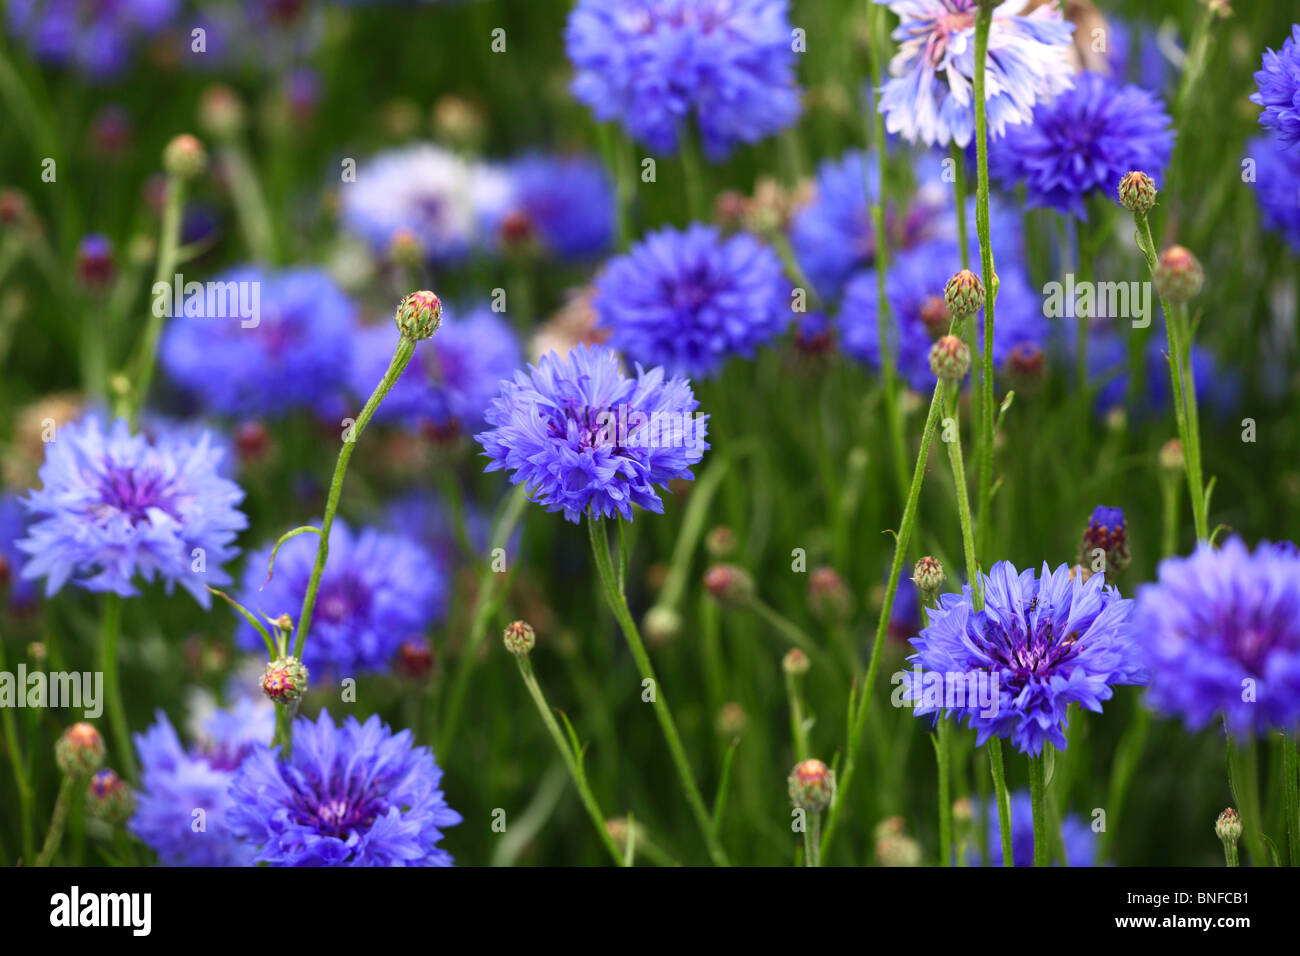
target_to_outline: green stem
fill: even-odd
[[[666,741],[686,798],[704,838],[714,865],[728,866],[728,860],[713,828],[711,819],[690,766],[662,687],[656,676],[651,662],[624,596],[618,585],[603,518],[588,514],[588,527],[595,564],[609,605],[622,630],[643,679],[650,681],[653,692],[652,705]]]
[[[35,862],[35,867],[48,867],[60,844],[78,785],[85,785],[85,777],[70,774],[63,777],[58,794],[47,835],[41,851]]]
[[[1076,388],[1081,395],[1087,391],[1088,379],[1087,349],[1089,340],[1091,316],[1087,313],[1091,311],[1078,309],[1076,304]],[[1076,218],[1076,249],[1078,278],[1080,283],[1091,281],[1090,254],[1087,248],[1085,232],[1087,227],[1083,219]],[[1090,414],[1089,402],[1079,401],[1084,415]]]
[[[936,725],[936,752],[938,784],[940,855],[940,866],[952,866],[952,802],[950,790],[951,736],[951,726],[949,721],[941,718]]]
[[[866,722],[870,700],[875,684],[899,579],[908,545],[915,526],[919,496],[932,440],[942,409],[942,383],[936,382],[898,533],[875,637],[867,674],[860,690],[851,690],[851,708],[856,705],[856,713],[851,709],[848,747],[845,753],[845,764],[829,809],[827,824],[821,840],[821,855],[826,855],[836,830],[840,812],[846,801],[854,775],[858,748]],[[854,704],[853,693],[861,694]]]
[[[1001,740],[995,736],[990,738],[986,745],[989,756],[991,774],[997,803],[1000,834],[1004,867],[1014,866],[1014,858],[1009,790],[1007,785]]]
[[[1046,802],[1046,771],[1044,755],[1028,757],[1029,778],[1033,823],[1034,851],[1034,867],[1049,867],[1051,857],[1049,841]]]
[[[1226,863],[1227,867],[1239,867],[1239,852],[1236,842],[1226,841],[1223,843]]]
[[[1295,733],[1282,734],[1282,770],[1283,776],[1285,825],[1290,867],[1300,866],[1300,763],[1297,758],[1297,743]]]
[[[810,814],[810,818],[804,830],[805,867],[820,867],[819,850],[821,823],[821,812],[817,811]]]
[[[990,238],[988,143],[985,94],[986,62],[993,7],[991,0],[980,0],[975,22],[973,87],[977,157],[977,190],[976,223],[980,247],[982,278],[985,290],[984,327],[984,346],[982,351],[981,402],[983,413],[979,422],[980,469],[978,484],[979,522],[985,548],[992,529],[991,510],[994,447],[993,340],[996,287],[993,255]]]
[[[1267,865],[1270,858],[1266,851],[1261,829],[1261,814],[1259,793],[1257,752],[1254,741],[1248,740],[1240,747],[1230,734],[1226,741],[1230,787],[1236,802],[1243,829],[1243,836],[1251,856],[1252,865],[1260,866]]]
[[[35,856],[34,811],[34,793],[28,770],[17,735],[16,724],[11,707],[0,707],[0,719],[3,723],[7,751],[12,766],[19,797],[20,821],[24,861],[31,861]],[[0,671],[5,671],[7,667],[4,658],[3,643],[0,639]]]
[[[227,178],[241,231],[246,245],[253,258],[265,263],[275,262],[277,244],[273,222],[257,172],[243,144],[234,139],[221,150],[222,161],[229,174]]]
[[[402,334],[386,373],[372,393],[356,420],[339,453],[328,494],[325,511],[320,528],[319,541],[315,562],[297,621],[297,631],[293,656],[301,658],[323,572],[328,556],[330,535],[349,461],[365,427],[379,405],[398,379],[413,356],[417,341]]]
[[[821,648],[797,625],[773,609],[755,595],[747,605],[762,619],[792,645],[802,650],[812,658],[821,655]]]
[[[137,781],[135,761],[118,678],[118,649],[123,603],[121,596],[110,592],[105,597],[100,646],[100,668],[104,676],[106,703],[124,779],[132,784]]]
[[[516,655],[516,661],[522,678],[552,739],[564,760],[589,816],[603,844],[619,867],[629,863],[620,852],[608,830],[607,823],[591,790],[579,757],[574,752],[549,707],[542,690],[534,674],[530,661],[526,655]],[[629,826],[629,841],[634,827]]]
[[[136,386],[127,399],[126,416],[130,425],[134,428],[146,402],[155,366],[164,317],[153,304],[153,289],[162,283],[169,288],[174,279],[181,228],[185,182],[183,178],[175,175],[167,175],[166,194],[154,282],[151,288],[151,306],[139,352],[136,357]]]
[[[785,676],[785,684],[788,698],[791,734],[796,763],[801,762],[808,758],[808,744],[803,707],[802,690],[798,676],[787,672]]]
[[[1111,770],[1107,804],[1107,825],[1102,837],[1102,847],[1098,858],[1104,862],[1109,859],[1122,818],[1123,807],[1129,786],[1139,764],[1149,735],[1150,712],[1146,707],[1138,705],[1131,722],[1118,743]]]
[[[692,221],[706,222],[709,218],[706,203],[704,180],[701,161],[697,148],[696,140],[688,124],[683,124],[678,139],[679,156],[681,164],[689,215]]]
[[[982,588],[979,578],[979,568],[975,550],[975,541],[965,472],[960,430],[959,407],[958,408],[960,383],[945,384],[948,393],[945,426],[950,419],[954,438],[946,442],[953,478],[962,537],[967,576],[972,592],[974,610],[979,611],[983,607]]]

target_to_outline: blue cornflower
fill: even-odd
[[[509,191],[500,210],[489,213],[489,232],[499,241],[537,240],[545,252],[567,260],[581,260],[601,254],[609,245],[614,233],[616,207],[613,187],[602,165],[589,156],[551,156],[533,153],[512,162],[504,168],[509,181]]]
[[[892,36],[901,44],[889,67],[892,77],[883,88],[878,109],[885,115],[887,130],[910,142],[947,146],[951,140],[964,149],[974,136],[975,118],[973,101],[975,0],[874,0],[887,5],[902,19]],[[1035,103],[1051,99],[1070,86],[1070,61],[1073,27],[1053,4],[1041,6],[1024,16],[1014,12],[1024,4],[1007,4],[994,8],[989,40],[986,73],[986,115],[990,139],[1001,137],[1008,125],[1030,122]]]
[[[19,37],[39,62],[59,66],[70,66],[98,81],[109,80],[129,66],[131,52],[140,42],[158,34],[171,23],[181,9],[179,0],[28,0],[8,0],[6,20],[9,32]]]
[[[222,585],[232,580],[221,567],[236,556],[235,534],[247,526],[247,519],[237,508],[245,494],[235,483],[217,474],[222,452],[205,434],[197,439],[162,433],[152,440],[131,433],[125,420],[118,420],[106,430],[93,414],[80,423],[62,426],[55,441],[47,443],[47,458],[39,473],[43,486],[24,499],[33,520],[18,547],[30,556],[23,570],[24,578],[46,578],[46,596],[56,593],[68,580],[91,591],[109,591],[124,596],[136,595],[136,575],[148,583],[161,577],[169,591],[178,583],[205,608],[211,606],[207,585]]]
[[[503,171],[481,165],[471,165],[452,152],[431,144],[419,143],[381,154],[358,167],[355,181],[341,185],[341,219],[346,228],[366,240],[375,252],[386,255],[394,238],[404,232],[415,236],[430,263],[456,262],[473,250],[489,243],[483,232],[485,213],[502,208],[510,192],[509,178]]]
[[[946,333],[952,320],[944,304],[944,288],[949,278],[962,267],[959,244],[942,240],[925,243],[895,257],[886,276],[886,295],[894,322],[887,332],[898,372],[913,390],[924,393],[933,389],[935,378],[929,364],[929,354],[935,338]],[[1001,368],[1016,345],[1046,342],[1049,331],[1038,301],[1022,271],[1012,263],[997,265],[1000,283],[995,318],[993,359],[996,367]],[[879,370],[880,366],[877,277],[872,271],[858,274],[847,286],[838,318],[843,352]],[[980,341],[982,341],[983,309],[979,310]]]
[[[1280,53],[1269,48],[1262,57],[1262,69],[1253,75],[1259,91],[1251,95],[1250,100],[1264,108],[1259,121],[1261,125],[1272,130],[1281,148],[1287,149],[1300,143],[1300,25],[1292,25],[1292,36],[1285,39]]]
[[[1296,201],[1300,193],[1300,149],[1283,150],[1274,137],[1261,136],[1253,139],[1248,143],[1246,156],[1255,161],[1254,189],[1264,226],[1281,234],[1293,249],[1300,253],[1300,202]]]
[[[375,413],[375,419],[425,427],[442,436],[474,431],[482,425],[486,409],[498,391],[499,381],[511,376],[521,360],[521,351],[511,327],[485,304],[473,307],[461,319],[448,307],[436,335],[420,345],[409,365]],[[382,378],[392,357],[397,337],[390,322],[366,329],[356,338],[356,351],[351,376],[354,393],[364,401]]]
[[[1104,52],[1104,64],[1116,81],[1133,83],[1158,95],[1171,94],[1186,52],[1180,47],[1176,33],[1172,28],[1161,27],[1159,31],[1148,23],[1137,21],[1125,21],[1109,15],[1106,19],[1107,48]]]
[[[662,367],[646,370],[637,364],[635,379],[622,374],[617,354],[609,347],[577,345],[563,359],[553,352],[501,384],[501,394],[490,405],[486,418],[492,428],[476,436],[491,460],[486,471],[511,470],[510,483],[526,485],[535,501],[577,523],[583,513],[632,519],[632,504],[660,514],[664,508],[656,488],[675,478],[692,479],[691,469],[707,449],[707,416],[694,414],[698,404],[686,379],[667,378]]]
[[[1140,649],[1151,673],[1150,704],[1161,713],[1182,718],[1189,729],[1196,730],[1221,716],[1230,733],[1249,736],[1275,730],[1290,732],[1300,720],[1300,555],[1293,543],[1260,543],[1253,553],[1235,536],[1218,549],[1201,542],[1190,556],[1166,558],[1157,568],[1157,582],[1139,587],[1134,624]]]
[[[780,260],[772,250],[747,233],[724,238],[714,227],[696,223],[681,231],[669,228],[650,233],[625,255],[612,259],[596,282],[594,304],[601,327],[611,330],[611,345],[635,361],[664,366],[670,373],[706,377],[716,373],[731,356],[751,357],[757,347],[778,337],[792,321],[791,302],[792,283],[785,277]]]
[[[237,770],[256,745],[269,741],[274,729],[274,709],[267,700],[241,697],[230,709],[212,712],[193,746],[185,747],[165,714],[159,709],[154,725],[134,739],[141,766],[141,783],[136,811],[129,824],[130,831],[156,852],[163,866],[253,866],[254,848],[236,842],[229,827],[229,813],[233,805],[228,792]]]
[[[1061,821],[1060,831],[1067,865],[1073,867],[1088,867],[1096,865],[1100,840],[1089,824],[1076,814],[1067,814]],[[1034,841],[1031,797],[1027,789],[1010,793],[1013,866],[1029,867],[1034,865]],[[989,853],[989,865],[999,867],[1004,865],[999,820],[996,806],[990,805],[987,812],[987,842]],[[965,866],[981,866],[985,865],[977,845],[973,841],[966,847]],[[975,803],[973,813],[978,826],[980,805]]]
[[[448,806],[440,786],[442,773],[428,748],[414,746],[410,730],[394,733],[373,714],[362,724],[349,715],[340,728],[323,711],[315,723],[303,717],[295,721],[291,756],[285,761],[278,748],[258,747],[242,765],[229,791],[234,805],[229,814],[231,830],[257,849],[256,862],[276,866],[451,866],[451,854],[437,846],[445,828],[461,823],[461,815]]]
[[[321,579],[310,630],[302,656],[314,679],[327,674],[346,677],[385,669],[399,646],[407,639],[424,633],[445,611],[448,588],[447,577],[428,550],[406,536],[367,529],[354,533],[345,522],[336,519],[331,530],[328,562]],[[250,555],[241,582],[241,603],[259,614],[273,619],[283,613],[298,615],[316,556],[318,537],[307,533],[289,540],[276,552],[273,577],[266,581],[271,552],[270,545]],[[235,637],[242,649],[255,650],[265,647],[259,633],[243,620]]]
[[[36,602],[37,590],[34,582],[23,577],[22,572],[28,557],[17,546],[18,540],[26,535],[28,519],[20,499],[12,493],[0,494],[0,594],[11,609],[21,612],[29,608]]]
[[[252,266],[237,269],[206,285],[205,292],[183,295],[184,314],[173,315],[162,343],[160,360],[170,377],[215,412],[235,416],[279,417],[303,408],[326,416],[336,412],[347,383],[352,339],[356,328],[356,308],[326,273],[313,269],[291,269],[272,273]],[[168,301],[174,311],[174,294],[168,291]],[[218,297],[210,290],[228,290]]]
[[[794,123],[800,111],[792,33],[787,16],[788,0],[579,0],[569,17],[565,35],[567,52],[577,71],[571,88],[576,98],[591,108],[600,121],[619,120],[633,138],[662,153],[675,152],[685,124],[694,116],[706,155],[720,160],[738,143],[753,143]]]
[[[915,701],[916,715],[950,713],[977,731],[977,746],[996,736],[1009,739],[1018,750],[1037,757],[1048,742],[1061,751],[1067,746],[1063,728],[1070,703],[1099,713],[1115,685],[1146,683],[1130,621],[1133,602],[1124,598],[1097,573],[1084,582],[1064,563],[1053,572],[1044,564],[1038,576],[1031,568],[1019,573],[1009,562],[1000,561],[982,579],[985,607],[975,612],[970,584],[960,594],[942,594],[937,608],[929,609],[929,625],[911,642],[918,650],[909,659],[925,672],[906,674],[902,699]]]
[[[1156,96],[1136,86],[1121,86],[1097,73],[1085,72],[1076,77],[1073,88],[1052,101],[1036,106],[1031,123],[1009,127],[1002,145],[991,154],[991,171],[1008,189],[1024,183],[1029,206],[1048,207],[1087,219],[1085,198],[1099,191],[1113,197],[1116,184],[1128,170],[1142,170],[1159,181],[1170,156],[1174,139],[1170,118]]]

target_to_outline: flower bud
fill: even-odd
[[[735,534],[729,527],[720,525],[714,527],[708,531],[705,537],[705,548],[711,556],[717,558],[722,558],[731,554],[735,548]]]
[[[408,679],[419,681],[427,679],[432,673],[435,663],[433,650],[429,641],[422,638],[412,638],[403,642],[397,652],[396,665],[398,672]]]
[[[207,156],[205,148],[197,138],[190,134],[182,134],[173,138],[166,146],[163,155],[163,167],[168,174],[184,180],[192,179],[202,174],[207,169]]]
[[[422,244],[414,232],[408,229],[399,229],[393,234],[389,244],[388,253],[390,258],[395,264],[404,269],[412,270],[420,268],[424,261],[424,252]]]
[[[620,850],[625,850],[630,832],[635,832],[636,840],[639,845],[644,840],[646,832],[641,823],[637,822],[630,826],[626,817],[620,817],[606,820],[606,828],[611,838]]]
[[[115,261],[112,244],[105,235],[91,234],[84,237],[78,245],[76,253],[76,268],[79,281],[87,289],[101,291],[111,283],[115,275]]]
[[[85,722],[79,722],[66,729],[55,746],[56,763],[60,771],[65,775],[89,775],[99,769],[103,762],[105,754],[105,746],[101,736],[94,726]]]
[[[112,769],[104,768],[95,773],[89,781],[86,798],[87,807],[92,816],[111,826],[120,825],[130,818],[135,808],[135,796],[133,790]]]
[[[654,605],[647,613],[643,622],[647,639],[654,644],[660,645],[670,642],[679,635],[681,628],[681,618],[676,610],[665,605]]]
[[[1043,382],[1045,367],[1045,356],[1043,350],[1036,342],[1022,342],[1014,345],[1007,357],[1005,369],[1012,386],[1017,392],[1027,392],[1033,390]]]
[[[963,318],[975,314],[984,305],[985,291],[981,278],[969,269],[963,269],[948,280],[944,292],[944,303],[949,313],[956,318]]]
[[[820,812],[829,804],[833,796],[835,787],[835,774],[819,759],[807,759],[795,765],[788,778],[788,791],[793,806],[809,812]]]
[[[890,867],[915,867],[921,864],[921,852],[919,844],[912,838],[902,835],[887,835],[877,840],[876,849],[877,858],[881,866]]]
[[[954,801],[952,805],[952,818],[955,825],[959,827],[963,827],[969,825],[973,819],[973,805],[969,797],[963,797]]]
[[[503,215],[499,227],[499,238],[502,245],[508,252],[525,255],[536,251],[536,232],[533,221],[527,211],[522,209],[515,209]]]
[[[1163,445],[1158,454],[1159,467],[1167,474],[1177,478],[1183,473],[1185,465],[1184,453],[1180,439],[1172,438]]]
[[[241,132],[244,124],[245,114],[243,105],[239,97],[231,87],[223,84],[216,84],[206,88],[200,98],[198,114],[201,128],[208,134],[218,140],[230,140]]]
[[[929,334],[936,338],[947,332],[951,324],[952,316],[945,299],[935,295],[926,298],[921,306],[919,315]]]
[[[25,197],[21,192],[15,189],[6,187],[0,190],[0,225],[8,226],[18,224],[26,219],[29,211]]]
[[[926,555],[917,561],[914,567],[912,581],[920,591],[929,594],[937,592],[943,585],[946,579],[945,573],[940,562],[932,556]]]
[[[716,721],[716,728],[719,734],[724,737],[735,737],[743,734],[747,721],[747,714],[743,706],[739,702],[732,701],[723,705],[719,710]]]
[[[263,422],[256,420],[245,420],[236,427],[233,438],[236,449],[241,462],[251,463],[263,460],[269,452],[272,446],[271,434]]]
[[[1155,205],[1158,193],[1153,180],[1146,173],[1139,171],[1130,171],[1121,180],[1118,187],[1118,196],[1122,206],[1132,212],[1145,215]]]
[[[704,587],[720,604],[730,607],[742,606],[752,600],[756,591],[753,579],[745,570],[730,564],[720,564],[709,568],[704,577]]]
[[[797,677],[807,673],[810,668],[810,662],[806,654],[800,648],[791,648],[784,656],[782,660],[782,667],[786,674]]]
[[[929,359],[932,372],[943,381],[952,383],[961,381],[969,370],[971,359],[969,347],[959,337],[952,335],[944,335],[933,344]]]
[[[1243,829],[1239,815],[1234,808],[1229,807],[1222,812],[1217,819],[1215,826],[1216,835],[1226,847],[1235,847],[1242,835]]]
[[[121,157],[129,148],[131,141],[132,125],[130,116],[125,109],[115,104],[109,104],[102,108],[92,120],[89,135],[90,144],[94,152],[105,159],[115,159]]]
[[[1127,545],[1126,523],[1122,509],[1114,507],[1097,506],[1092,513],[1082,538],[1080,549],[1079,564],[1085,568],[1092,568],[1094,553],[1099,550],[1104,554],[1104,569],[1109,579],[1121,572],[1128,566],[1130,558]]]
[[[288,704],[300,700],[308,687],[309,671],[296,657],[288,656],[269,663],[264,671],[261,683],[262,690],[268,698],[277,703]]]
[[[1180,304],[1188,302],[1200,292],[1204,281],[1204,277],[1201,265],[1194,255],[1183,246],[1174,245],[1161,254],[1154,272],[1154,278],[1158,291],[1173,304]]]
[[[849,591],[842,578],[833,568],[823,566],[814,569],[809,575],[808,583],[810,604],[814,613],[820,618],[826,619],[847,617],[851,610],[852,600]]]
[[[435,102],[432,119],[435,135],[454,147],[464,148],[474,146],[483,138],[485,124],[482,112],[465,99],[451,94],[444,94]]]
[[[442,304],[437,295],[429,291],[418,291],[409,294],[404,298],[395,315],[395,321],[403,336],[416,340],[422,340],[431,337],[440,326],[442,314]]]
[[[535,631],[526,621],[518,620],[508,625],[504,632],[504,642],[508,651],[517,656],[524,656],[531,652],[535,645]]]

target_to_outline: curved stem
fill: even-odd
[[[316,558],[297,622],[297,631],[293,656],[301,658],[323,572],[327,561],[330,535],[349,461],[365,427],[379,405],[403,372],[414,353],[417,342],[402,334],[389,366],[381,381],[376,387],[360,413],[341,449],[336,464],[321,525]]]
[[[618,585],[603,519],[589,514],[587,521],[594,559],[606,598],[622,630],[643,679],[650,681],[653,689],[652,706],[668,746],[685,795],[705,839],[709,853],[715,865],[729,866],[728,859],[718,839],[684,749],[664,694],[625,598]]]

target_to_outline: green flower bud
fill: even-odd
[[[296,657],[288,656],[268,663],[263,675],[261,684],[263,691],[269,699],[277,703],[292,703],[300,700],[308,687],[309,671]]]
[[[508,651],[517,656],[524,656],[531,652],[535,645],[535,631],[526,621],[518,620],[508,625],[504,632],[504,642]]]
[[[207,168],[207,156],[205,148],[197,138],[190,134],[182,134],[173,138],[166,146],[163,155],[163,165],[166,173],[181,179],[192,179],[202,174]]]
[[[442,314],[442,303],[437,295],[429,291],[418,291],[405,296],[396,313],[395,320],[402,335],[418,341],[431,337],[440,326]]]
[[[985,289],[979,276],[970,270],[964,269],[948,279],[944,292],[944,305],[952,317],[963,318],[975,314],[984,305]]]
[[[788,791],[793,806],[809,812],[819,812],[829,805],[835,791],[835,774],[819,759],[807,759],[795,765],[788,778]]]
[[[85,722],[79,722],[66,729],[55,746],[56,763],[62,774],[70,776],[86,776],[92,774],[101,767],[105,756],[105,747],[102,737],[94,726]]]
[[[970,350],[963,340],[953,335],[944,335],[932,345],[929,361],[932,372],[940,379],[946,382],[960,382],[965,376],[971,364]]]
[[[1154,274],[1157,290],[1173,304],[1182,304],[1188,302],[1201,291],[1204,281],[1204,275],[1201,265],[1194,255],[1183,246],[1174,245],[1160,255]]]
[[[1132,213],[1146,214],[1156,203],[1158,192],[1152,178],[1142,171],[1130,171],[1120,181],[1117,192],[1121,204]]]

